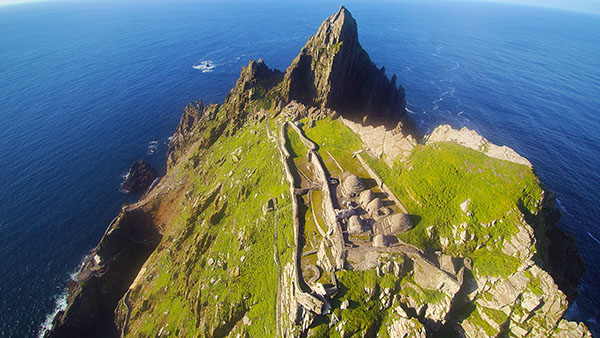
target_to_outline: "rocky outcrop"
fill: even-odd
[[[142,265],[158,244],[161,238],[150,216],[138,206],[126,206],[120,214],[111,224],[95,249],[85,258],[83,267],[77,278],[69,287],[68,307],[54,318],[52,329],[45,334],[45,338],[78,337],[118,337],[118,332],[114,323],[114,310],[118,302],[123,296],[134,279]]]
[[[191,103],[186,107],[175,132],[169,143],[168,160],[168,168],[172,168],[194,142],[200,140],[199,148],[206,148],[213,144],[228,129],[234,132],[244,124],[248,114],[246,107],[249,102],[263,101],[269,104],[277,102],[275,93],[267,98],[267,93],[276,85],[281,82],[283,75],[279,70],[270,70],[260,58],[258,61],[250,60],[248,65],[242,68],[236,84],[227,95],[223,105],[213,103],[207,106],[200,101]],[[222,119],[217,118],[219,114],[227,114]]]
[[[356,22],[348,10],[342,6],[339,11],[324,21],[315,35],[312,36],[286,71],[284,82],[284,98],[289,101],[294,100],[310,106],[317,106],[330,108],[351,119],[367,121],[371,123],[384,123],[395,127],[399,121],[407,132],[415,132],[414,124],[406,113],[404,88],[396,86],[396,75],[390,81],[385,74],[385,68],[378,69],[359,43],[357,26]]]
[[[489,142],[488,140],[477,133],[476,131],[468,129],[465,127],[459,130],[454,129],[448,125],[441,125],[436,128],[429,135],[425,136],[426,143],[429,144],[437,142],[453,142],[483,153],[490,157],[525,165],[531,167],[531,163],[525,158],[512,149],[506,146],[498,146]]]
[[[133,163],[130,168],[121,187],[124,192],[133,193],[140,193],[145,191],[153,182],[157,178],[157,174],[156,170],[143,160],[140,160]]]
[[[341,117],[341,121],[356,134],[359,135],[366,149],[376,157],[381,158],[391,167],[395,159],[399,160],[406,159],[410,154],[412,150],[418,143],[417,139],[414,135],[405,133],[397,129],[388,130],[385,126],[365,125]]]
[[[240,75],[234,87],[226,97],[225,104],[230,105],[230,109],[234,112],[239,112],[243,111],[247,103],[253,100],[262,100],[266,98],[267,92],[281,81],[283,76],[282,71],[269,69],[262,59],[257,60],[259,61],[250,60],[248,65],[242,68]]]

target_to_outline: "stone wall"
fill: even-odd
[[[385,192],[390,199],[405,213],[408,213],[407,210],[387,185],[383,181],[379,175],[366,163],[360,153],[356,153],[356,156],[359,160],[361,164],[370,176],[375,179],[380,189]]]
[[[294,165],[287,148],[285,134],[285,124],[281,124],[279,142],[275,141],[280,152],[281,159],[290,187],[291,204],[293,219],[294,234],[295,246],[293,252],[293,274],[294,284],[296,291],[296,298],[298,302],[302,307],[311,311],[317,314],[321,314],[324,306],[324,302],[303,290],[302,287],[304,283],[301,271],[301,256],[299,248],[299,238],[300,220],[298,214],[298,197],[295,193],[295,187],[296,183],[291,171]]]

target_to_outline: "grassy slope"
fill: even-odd
[[[266,142],[266,133],[262,125],[258,124],[239,131],[234,136],[224,137],[210,148],[197,151],[183,165],[191,181],[187,204],[148,263],[147,280],[130,297],[133,308],[129,329],[131,336],[151,336],[163,328],[173,335],[201,337],[231,329],[236,333],[242,330],[240,318],[246,315],[253,324],[242,329],[252,337],[275,336],[275,301],[277,286],[277,268],[273,260],[274,212],[263,217],[262,207],[269,197],[277,197],[281,212],[277,212],[279,236],[277,245],[282,265],[290,261],[293,248],[293,234],[287,199],[287,182],[283,179],[277,151],[273,144]],[[452,255],[471,255],[478,274],[503,276],[517,268],[518,259],[501,254],[497,246],[516,231],[515,222],[519,222],[518,203],[534,214],[542,192],[539,182],[529,168],[508,162],[492,159],[482,154],[457,145],[444,143],[431,146],[418,146],[405,164],[396,163],[391,169],[380,159],[364,157],[387,183],[413,216],[417,227],[400,237],[405,241],[423,248],[440,246],[439,237],[452,237],[452,227],[466,222],[469,231],[476,234],[475,240],[462,245],[450,245],[446,250]],[[381,309],[378,298],[371,300],[366,289],[380,290],[386,288],[399,292],[403,279],[391,276],[378,277],[372,272],[343,271],[337,274],[341,289],[340,295],[333,303],[333,314],[346,321],[345,334],[384,333],[386,324],[393,318],[393,312]],[[332,175],[340,177],[341,173],[327,152],[332,154],[344,169],[363,176],[367,175],[351,153],[362,148],[360,138],[338,121],[320,120],[311,128],[304,128],[307,136],[318,144],[320,153]],[[198,197],[201,202],[218,181],[224,185],[218,197],[201,210],[191,208]],[[289,133],[288,137],[297,164],[304,160],[306,150],[295,133]],[[336,329],[328,326],[329,318],[320,318],[312,328],[318,336],[336,335]],[[470,209],[472,217],[466,216],[458,207],[467,197],[471,199]],[[424,290],[415,290],[423,300],[433,301],[436,295]],[[313,234],[312,211],[308,209],[307,232]],[[351,303],[348,309],[342,311],[339,306],[345,299]],[[237,163],[230,154],[239,148],[239,159]],[[499,220],[494,227],[483,227],[494,220]],[[433,236],[428,235],[427,228],[434,226]],[[210,257],[215,263],[211,266],[207,265]]]
[[[273,260],[274,212],[263,217],[262,208],[269,197],[278,197],[279,209],[286,208],[288,190],[276,148],[267,141],[264,127],[258,125],[241,131],[230,137],[223,137],[211,148],[198,151],[185,165],[192,183],[187,195],[189,201],[159,247],[146,264],[150,270],[147,274],[149,281],[130,295],[133,306],[129,330],[131,336],[152,336],[163,328],[175,336],[208,336],[212,331],[216,337],[223,331],[232,330],[240,332],[240,318],[246,315],[253,324],[244,328],[250,336],[275,336],[275,304],[277,288],[277,268]],[[291,259],[293,236],[290,213],[281,212],[277,214],[279,231],[278,247],[282,262]],[[223,185],[219,195],[203,210],[191,211],[193,202],[198,198],[202,199],[219,181]],[[236,162],[230,154],[239,148],[240,161]],[[148,299],[149,309],[144,306],[144,299]],[[194,158],[201,158],[194,167]],[[216,262],[209,267],[209,258]]]
[[[458,227],[462,224],[473,239],[457,245],[451,242],[445,251],[454,256],[469,256],[473,258],[476,271],[483,275],[505,276],[519,266],[519,260],[501,253],[500,249],[504,238],[508,240],[517,230],[516,223],[521,223],[518,205],[536,215],[542,195],[541,183],[529,167],[510,162],[491,158],[479,152],[451,143],[439,143],[433,145],[417,146],[408,160],[403,163],[396,161],[391,168],[381,160],[365,154],[364,158],[389,186],[408,209],[416,225],[414,229],[400,236],[402,240],[422,248],[440,248],[440,237],[451,238],[463,231]],[[321,120],[312,128],[306,128],[306,135],[320,145],[320,151],[327,163],[326,151],[331,152],[344,168],[360,172],[362,168],[352,156],[352,152],[361,149],[361,139],[339,121]],[[460,208],[460,204],[470,197],[469,210],[472,216],[467,216]],[[327,164],[329,169],[336,167],[332,162]],[[489,225],[495,220],[494,226]]]

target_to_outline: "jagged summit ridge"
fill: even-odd
[[[295,100],[308,105],[326,107],[337,111],[348,118],[374,123],[383,123],[394,126],[401,121],[406,131],[412,132],[416,129],[406,114],[404,88],[396,86],[396,75],[390,81],[385,74],[385,68],[378,69],[358,41],[358,31],[356,22],[349,11],[343,6],[338,11],[323,22],[315,35],[311,37],[287,70],[284,79],[284,93],[287,100]]]

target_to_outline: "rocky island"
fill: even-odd
[[[374,64],[359,43],[357,25],[345,7],[324,21],[285,72],[269,69],[262,60],[249,62],[223,104],[188,104],[169,146],[168,173],[135,204],[125,206],[84,261],[84,267],[70,287],[67,309],[57,315],[47,337],[480,337],[592,337],[585,325],[564,318],[569,303],[577,296],[576,287],[584,267],[571,237],[555,227],[560,214],[554,206],[555,197],[539,181],[529,161],[507,147],[492,144],[472,130],[440,126],[428,135],[420,136],[405,108],[405,91]]]

